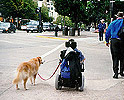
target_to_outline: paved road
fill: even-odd
[[[96,33],[84,32],[81,33],[81,36],[77,36],[73,37],[69,36],[62,36],[61,32],[60,34],[59,32],[59,37],[55,38],[54,36],[54,32],[36,33],[28,33],[21,31],[17,31],[17,33],[13,34],[6,34],[0,33],[0,66],[0,100],[28,100],[26,99],[33,100],[71,100],[69,99],[76,100],[124,100],[124,78],[120,77],[118,78],[120,79],[114,79],[112,78],[113,74],[112,69],[112,63],[109,48],[105,46],[104,42],[99,42]],[[74,38],[78,43],[78,47],[84,54],[86,58],[85,65],[85,88],[83,92],[79,92],[74,89],[64,88],[61,90],[55,90],[54,85],[55,76],[51,79],[47,81],[43,81],[38,76],[36,82],[36,86],[32,86],[28,80],[27,86],[28,90],[24,92],[23,85],[19,84],[20,90],[15,90],[15,86],[11,84],[14,77],[15,77],[16,71],[17,66],[22,62],[27,61],[32,58],[34,57],[41,56],[46,62],[42,65],[40,66],[39,73],[40,73],[42,77],[47,78],[53,73],[59,61],[59,55],[61,50],[65,49],[64,44],[64,42],[69,38]],[[60,72],[58,70],[58,72],[56,74]]]

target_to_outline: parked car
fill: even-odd
[[[43,25],[43,31],[55,31],[55,29],[57,25],[55,24],[50,23],[48,22],[44,22]],[[59,29],[60,31],[60,28]]]
[[[27,24],[27,29],[26,30],[28,34],[30,30],[33,34],[34,31],[39,32],[38,28],[39,24],[39,22],[37,21],[30,21],[28,25]]]
[[[0,31],[3,33],[8,33],[6,32],[11,33],[13,31],[14,34],[16,32],[16,28],[14,24],[13,23],[5,22],[1,22],[0,25]]]
[[[46,22],[44,22],[43,25],[43,31],[49,31],[50,29],[50,23]]]
[[[30,19],[22,19],[21,22],[21,30],[26,30],[27,28],[27,26],[30,21]]]
[[[29,24],[23,24],[25,25],[21,25],[21,30],[26,30],[27,29],[27,25]]]

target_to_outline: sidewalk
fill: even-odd
[[[42,38],[46,37],[47,39],[47,37],[52,39],[52,38],[55,39],[59,38],[57,39],[62,38],[60,39],[64,38],[66,40],[72,38],[76,38],[74,39],[78,38],[82,38],[93,37],[97,37],[97,33],[93,33],[89,31],[82,31],[81,30],[80,35],[79,37],[77,31],[75,32],[75,36],[69,36],[69,32],[68,31],[68,36],[63,35],[62,31],[60,31],[59,30],[58,35],[56,38],[54,30],[53,32],[47,31],[46,32],[38,33],[28,33],[39,37],[42,36],[41,38],[44,37]],[[53,38],[53,37],[54,37],[55,38]]]

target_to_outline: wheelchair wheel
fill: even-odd
[[[85,79],[83,74],[82,77],[82,84],[79,88],[79,91],[83,91],[84,89],[84,81]]]
[[[60,77],[58,73],[55,80],[55,86],[56,90],[61,90],[62,86],[60,84]]]

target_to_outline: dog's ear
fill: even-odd
[[[41,57],[37,57],[38,60],[40,64],[42,64],[42,60]]]
[[[39,59],[41,59],[41,57],[36,57]]]

